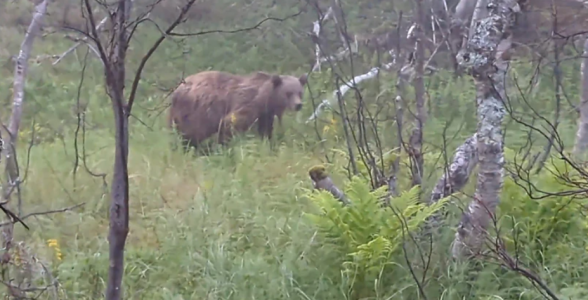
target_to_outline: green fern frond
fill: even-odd
[[[352,178],[345,188],[346,194],[353,204],[349,206],[342,206],[330,193],[324,192],[308,194],[308,197],[317,208],[318,213],[310,213],[306,214],[309,220],[314,224],[326,243],[330,243],[342,252],[348,254],[343,258],[342,271],[346,273],[352,273],[355,277],[370,281],[388,263],[391,256],[400,246],[407,229],[410,231],[415,230],[424,223],[427,218],[432,215],[446,204],[449,198],[445,198],[429,206],[418,202],[420,187],[416,186],[390,199],[391,207],[382,208],[379,199],[387,194],[387,187],[371,190],[370,183],[365,179],[358,176]]]

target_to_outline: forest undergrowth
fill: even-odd
[[[313,47],[290,29],[296,26],[312,27],[312,14],[305,14],[297,19],[267,24],[258,30],[236,34],[203,35],[180,42],[166,41],[148,63],[138,91],[139,97],[131,120],[129,167],[131,220],[125,255],[124,299],[479,299],[544,299],[540,291],[527,279],[490,258],[473,267],[451,262],[449,251],[459,217],[476,185],[473,177],[462,192],[439,203],[439,207],[425,207],[419,203],[419,196],[426,198],[441,174],[444,148],[450,160],[453,150],[476,130],[475,92],[471,78],[454,78],[450,72],[441,71],[426,80],[429,116],[425,131],[427,173],[421,190],[411,188],[406,157],[402,157],[401,195],[393,200],[398,211],[379,210],[378,197],[382,191],[371,191],[366,178],[347,178],[346,142],[337,117],[326,112],[318,125],[305,122],[316,104],[333,92],[334,84],[328,69],[310,74],[304,109],[285,118],[283,128],[278,127],[273,146],[251,134],[235,139],[228,148],[205,156],[172,150],[175,137],[165,128],[167,94],[183,76],[207,69],[244,73],[259,70],[297,75],[310,70]],[[33,258],[43,261],[58,282],[61,299],[101,299],[108,271],[108,186],[114,158],[114,144],[111,109],[104,91],[102,67],[93,54],[83,45],[57,65],[41,55],[60,55],[74,43],[55,32],[36,40],[26,85],[25,111],[18,148],[18,161],[25,180],[22,186],[22,215],[50,211],[54,212],[26,217],[30,232],[16,225],[16,254],[22,263],[15,267],[24,277],[43,282],[45,275]],[[588,223],[586,198],[558,197],[534,200],[507,175],[499,212],[500,235],[513,255],[563,299],[586,299],[588,295]],[[11,90],[13,66],[10,59],[19,49],[26,22],[0,9],[0,60],[4,62],[0,87],[5,91]],[[344,209],[327,193],[313,193],[307,170],[318,164],[324,164],[338,186],[344,188],[357,205]],[[448,211],[442,229],[429,244],[410,238],[434,210],[444,205]],[[384,73],[379,80],[362,84],[363,97],[392,100],[395,94],[395,74]],[[528,127],[506,120],[506,163],[513,163],[516,151],[526,144]],[[135,66],[159,32],[147,25],[138,30],[129,51],[129,66]],[[224,11],[226,21],[211,22],[209,16],[184,28],[213,28],[220,24],[251,26],[262,13],[253,9],[249,17],[235,20],[239,7]],[[551,75],[547,69],[531,101],[541,111],[551,117],[553,88]],[[542,188],[554,191],[568,189],[549,172],[564,165],[555,153],[544,170],[531,179]],[[569,104],[565,103],[558,131],[567,147],[573,145],[577,119]],[[567,98],[579,100],[579,63],[572,61],[563,64]],[[387,150],[392,149],[397,131],[389,120],[381,124],[382,143]],[[522,58],[511,73],[523,82],[532,71]],[[0,116],[3,120],[9,115],[10,93],[6,91]],[[368,71],[370,59],[363,59],[359,69]],[[273,13],[285,16],[291,11],[284,9]],[[210,15],[221,13],[211,4]],[[23,8],[18,14],[26,17],[30,12]],[[545,145],[538,137],[536,148]],[[523,104],[512,104],[525,111]]]

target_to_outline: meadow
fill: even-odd
[[[258,70],[297,75],[307,72],[312,65],[314,47],[300,32],[311,30],[314,14],[308,12],[296,18],[265,24],[258,29],[236,34],[213,34],[164,42],[147,65],[130,125],[129,171],[131,219],[125,255],[124,299],[383,299],[545,299],[526,278],[491,261],[478,262],[474,267],[451,262],[449,251],[462,208],[475,188],[475,176],[451,202],[445,224],[435,238],[426,275],[416,246],[390,232],[387,240],[395,243],[385,255],[376,251],[349,268],[349,258],[359,240],[370,240],[374,230],[386,227],[377,217],[365,180],[347,178],[346,146],[339,119],[326,111],[319,124],[305,123],[317,103],[331,94],[335,84],[328,69],[310,74],[303,110],[285,117],[283,128],[278,128],[274,147],[250,133],[235,139],[229,147],[204,156],[171,149],[176,137],[164,126],[168,93],[183,76],[208,69],[245,73]],[[114,159],[114,136],[112,108],[105,92],[102,65],[84,44],[56,65],[42,55],[59,55],[73,45],[55,25],[35,41],[26,87],[26,97],[17,155],[22,175],[22,215],[49,211],[26,219],[31,231],[15,225],[16,255],[22,263],[12,267],[20,281],[42,287],[50,280],[35,259],[43,262],[58,283],[58,299],[101,299],[108,272],[108,224],[109,188]],[[586,299],[588,295],[588,219],[585,215],[587,199],[558,196],[535,201],[507,176],[499,213],[503,237],[524,266],[534,272],[562,299]],[[425,131],[427,173],[422,188],[426,197],[441,174],[444,147],[450,160],[453,150],[476,130],[475,88],[470,77],[454,78],[448,70],[426,78],[429,118]],[[203,3],[182,30],[248,27],[267,14],[285,16],[296,11],[295,4],[280,7],[264,2],[231,5],[231,0]],[[331,228],[320,212],[333,206],[335,202],[313,193],[307,170],[318,164],[325,164],[334,181],[362,202],[363,217],[348,221],[356,241],[345,241],[343,233]],[[1,69],[0,89],[5,91],[0,117],[4,123],[10,113],[13,66],[9,57],[18,53],[32,6],[8,1],[0,6],[0,61],[6,62]],[[159,32],[152,26],[146,25],[137,30],[128,53],[129,77]],[[541,72],[542,81],[530,102],[548,119],[553,113],[553,81],[549,67]],[[395,76],[392,71],[360,86],[365,98],[380,98],[393,103]],[[513,153],[525,145],[528,128],[505,119],[507,158],[512,163]],[[579,101],[579,60],[562,64],[568,100]],[[573,145],[577,114],[564,102],[558,131],[567,147]],[[533,176],[533,182],[547,189],[561,190],[567,189],[548,170]],[[416,203],[415,191],[409,191],[408,167],[404,167],[400,182],[403,192],[398,201],[404,205]],[[390,121],[381,126],[382,143],[387,150],[394,147],[396,130]],[[514,65],[512,73],[523,81],[535,70],[523,57]],[[48,22],[58,22],[62,18],[81,23],[73,8],[70,16],[56,3]],[[358,10],[350,9],[349,24],[360,26]],[[359,61],[356,73],[370,69],[370,57]],[[424,288],[415,284],[413,267],[425,280]],[[525,110],[514,90],[513,109]],[[38,299],[55,299],[51,291],[44,291]],[[163,8],[157,15],[163,22],[170,13]],[[549,166],[562,165],[555,154]],[[536,147],[541,148],[546,142],[537,137]],[[84,107],[83,120],[79,120],[80,107]]]

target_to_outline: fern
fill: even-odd
[[[400,247],[407,230],[412,231],[416,229],[430,216],[442,207],[448,200],[444,199],[430,206],[419,203],[418,198],[420,187],[416,186],[398,196],[390,199],[390,207],[382,209],[380,199],[387,194],[387,186],[371,191],[369,182],[365,179],[356,176],[346,185],[345,192],[353,204],[344,208],[329,192],[317,192],[309,193],[308,197],[317,209],[318,213],[307,213],[306,215],[316,227],[319,233],[324,239],[324,243],[329,243],[338,248],[344,254],[342,266],[342,271],[348,276],[354,278],[354,288],[372,282],[391,259],[392,254]]]

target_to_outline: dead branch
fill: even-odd
[[[485,244],[488,246],[489,254],[484,254],[484,256],[492,260],[496,261],[501,265],[514,272],[524,277],[528,280],[542,293],[545,298],[549,298],[547,296],[553,300],[558,300],[560,299],[539,276],[523,266],[516,254],[517,242],[515,237],[515,257],[513,257],[509,254],[505,244],[501,236],[496,216],[491,216],[492,228],[495,232],[496,236],[494,238],[486,237]]]
[[[74,51],[77,47],[81,45],[82,43],[87,41],[88,37],[82,37],[80,41],[77,41],[74,45],[57,57],[57,58],[52,64],[52,65],[56,65],[57,64],[64,58],[69,54]],[[104,17],[96,27],[97,31],[101,29],[104,25],[108,19],[108,17]]]
[[[59,213],[70,211],[82,206],[86,204],[85,203],[81,203],[76,205],[59,209],[37,212],[30,213],[25,215],[19,219],[24,220],[30,217],[44,215]],[[10,224],[14,224],[14,222],[2,222],[4,223],[0,223],[0,227],[5,226]]]
[[[340,86],[337,90],[333,91],[333,96],[329,99],[324,99],[316,108],[313,114],[307,119],[306,124],[312,121],[319,116],[322,111],[327,107],[331,107],[337,99],[337,95],[340,94],[342,98],[350,89],[354,88],[363,81],[374,78],[382,69],[387,70],[391,68],[395,63],[389,63],[379,67],[375,67],[366,73],[353,77],[352,79]]]

